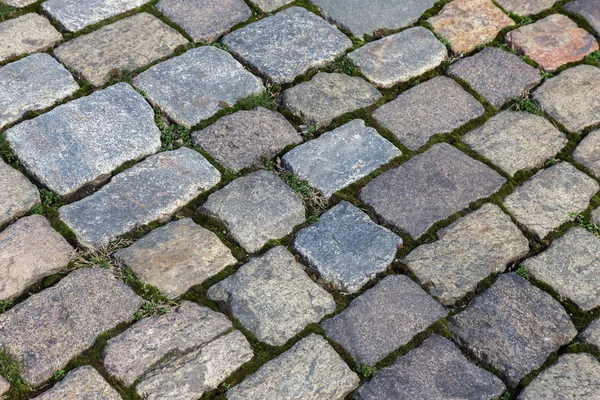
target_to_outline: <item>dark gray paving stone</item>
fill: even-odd
[[[489,196],[498,190],[507,180],[484,164],[469,157],[449,144],[442,143],[433,146],[426,152],[414,157],[397,168],[387,171],[370,182],[361,192],[360,197],[389,223],[407,232],[415,238],[420,237],[436,222],[447,218],[451,215],[469,206],[470,203]]]
[[[581,333],[578,338],[582,341],[594,347],[598,351],[600,351],[600,318],[597,318],[589,324]]]
[[[235,55],[254,68],[267,78],[279,83],[285,83],[293,81],[295,77],[306,72],[309,68],[317,68],[325,66],[352,46],[352,42],[336,28],[314,14],[301,7],[291,7],[271,16],[246,26],[227,35],[222,40]]]
[[[57,31],[47,19],[36,13],[27,13],[16,18],[10,19],[0,23],[0,62],[25,54],[43,51],[51,48],[63,39],[62,35]]]
[[[548,294],[535,287],[519,276],[513,273],[500,275],[495,283],[482,294],[474,299],[464,311],[450,318],[449,327],[455,337],[481,362],[497,370],[511,387],[515,387],[523,376],[540,367],[545,362],[549,355],[571,341],[578,333],[562,306]]]
[[[294,0],[250,0],[250,2],[254,4],[262,10],[267,13],[271,12],[292,2]]]
[[[507,11],[515,13],[522,16],[526,16],[539,13],[543,11],[552,7],[558,0],[498,0],[497,3]]]
[[[34,398],[36,400],[52,400],[87,399],[120,400],[123,399],[116,390],[112,388],[96,370],[90,366],[82,366],[71,371],[59,382],[49,390]]]
[[[402,239],[390,231],[372,222],[366,214],[346,201],[343,201],[323,214],[318,223],[303,229],[297,233],[293,245],[296,249],[318,273],[325,281],[331,284],[337,289],[352,293],[357,291],[378,273],[385,271],[394,259],[398,247],[402,245]]]
[[[576,0],[566,4],[564,7],[567,11],[577,14],[585,18],[590,25],[594,30],[599,37],[600,35],[600,4],[595,0]]]
[[[573,154],[575,160],[587,168],[596,176],[600,176],[600,130],[596,130],[589,133],[578,145]]]
[[[471,120],[484,114],[485,109],[474,97],[462,89],[454,80],[444,77],[436,77],[404,92],[394,100],[380,107],[373,113],[373,117],[382,125],[389,130],[406,146],[412,150],[415,150],[427,143],[431,136],[436,134],[449,133]]]
[[[14,219],[23,215],[32,207],[40,203],[40,195],[36,186],[31,183],[22,173],[0,160],[0,227],[8,223]]]

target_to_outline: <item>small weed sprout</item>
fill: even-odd
[[[40,204],[31,208],[31,213],[34,214],[44,215],[49,208],[58,208],[62,203],[62,199],[56,194],[51,191],[45,189],[41,189],[40,192],[41,204]]]
[[[357,366],[357,373],[364,378],[369,378],[373,376],[377,373],[377,368],[366,364],[361,364]]]
[[[542,79],[545,80],[552,78],[554,75],[551,73],[547,71],[543,70],[540,71]]]
[[[9,309],[14,305],[14,299],[10,298],[12,299],[7,299],[0,301],[0,313],[3,313]]]
[[[73,256],[69,265],[71,269],[88,268],[101,268],[109,270],[116,276],[124,281],[124,275],[123,268],[121,268],[111,256],[118,250],[132,244],[131,240],[120,239],[98,250],[77,250]]]
[[[529,272],[527,268],[524,265],[520,264],[516,270],[516,274],[522,277],[527,280],[529,280]]]
[[[244,97],[237,102],[236,105],[237,108],[243,110],[251,110],[257,107],[262,107],[271,110],[276,110],[278,106],[275,101],[275,95],[267,91],[263,91],[260,93],[251,95]]]
[[[0,376],[4,377],[10,384],[18,390],[28,389],[29,387],[22,377],[22,367],[19,361],[5,350],[0,348]]]
[[[341,56],[334,60],[331,65],[331,71],[341,73],[352,76],[357,70],[357,68],[349,57],[345,56]]]
[[[190,130],[186,127],[182,125],[170,124],[166,118],[162,115],[160,111],[156,110],[155,113],[155,122],[161,133],[161,141],[162,145],[159,151],[162,152],[179,148],[183,146],[188,147],[193,147],[191,139]]]
[[[587,230],[591,233],[600,238],[600,229],[590,218],[586,216],[582,213],[576,214],[571,212],[570,217],[575,219],[576,223],[581,227]]]
[[[585,57],[586,60],[591,61],[599,62],[600,60],[600,50],[597,50],[589,54]]]
[[[523,111],[528,112],[535,115],[541,115],[542,113],[541,109],[532,101],[528,98],[525,98],[527,97],[515,100],[514,107],[515,107],[517,111]]]
[[[66,374],[66,372],[65,371],[61,369],[62,370],[55,371],[53,375],[53,379],[56,381],[58,381],[62,379]]]
[[[553,157],[551,157],[545,161],[544,166],[546,168],[550,167],[557,163],[559,160]]]
[[[215,42],[210,45],[214,47],[215,47],[224,51],[228,51],[229,50],[227,45],[221,42]]]
[[[240,175],[238,172],[233,169],[229,168],[228,168],[223,172],[222,177],[222,179],[228,182],[236,179],[241,176]]]
[[[154,316],[163,315],[176,308],[179,305],[175,302],[144,301],[136,313],[134,315],[132,320],[137,321],[150,316]]]
[[[223,381],[220,386],[223,391],[228,391],[232,388],[231,384],[224,382]]]

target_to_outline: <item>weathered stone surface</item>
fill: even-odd
[[[459,60],[448,67],[447,72],[449,76],[460,78],[481,95],[491,104],[498,109],[510,100],[521,97],[530,90],[541,82],[541,77],[538,71],[513,54],[494,47],[488,47],[475,55]]]
[[[303,179],[307,180],[310,185],[320,190],[327,196],[331,196],[336,192],[368,175],[384,164],[401,155],[400,151],[391,143],[378,134],[375,129],[365,126],[364,120],[356,119],[299,146],[284,155],[282,161],[284,166]]]
[[[110,177],[111,172],[127,161],[138,159],[154,153],[161,147],[161,134],[154,122],[154,111],[136,91],[125,83],[119,83],[113,86],[60,106],[34,119],[25,121],[6,131],[6,137],[11,147],[29,173],[52,190],[62,196],[69,196],[86,186],[101,183]]]
[[[352,46],[352,42],[336,28],[314,14],[301,7],[291,7],[271,16],[253,23],[225,36],[223,41],[234,54],[245,62],[249,64],[267,78],[279,83],[292,82],[296,76],[305,73],[308,69],[323,67]]]
[[[112,388],[96,370],[90,366],[82,366],[71,371],[62,380],[49,390],[36,397],[35,400],[56,400],[87,399],[118,400],[122,399],[116,390]]]
[[[161,108],[167,115],[178,123],[190,127],[210,117],[222,109],[223,102],[233,105],[240,99],[247,96],[260,93],[264,90],[261,80],[250,73],[229,54],[224,51],[211,46],[205,46],[190,50],[182,55],[166,61],[152,67],[135,78],[134,83],[139,89],[145,92],[149,100],[156,106]]]
[[[594,37],[567,17],[560,14],[554,14],[532,24],[523,26],[508,33],[505,38],[506,43],[510,45],[513,50],[529,57],[538,63],[541,68],[552,71],[565,64],[581,60],[588,54],[600,48]]]
[[[340,314],[321,323],[327,336],[344,347],[359,364],[374,365],[390,353],[408,342],[417,334],[425,329],[439,319],[446,316],[447,311],[413,281],[405,275],[390,275],[375,286],[357,298]]]
[[[535,233],[541,238],[545,237],[549,232],[571,219],[570,214],[584,211],[588,206],[591,198],[600,188],[597,182],[566,162],[560,162],[549,168],[540,171],[511,194],[505,198],[504,204],[519,222]]]
[[[216,40],[222,35],[230,31],[233,26],[239,23],[246,21],[252,14],[250,9],[243,0],[205,0],[201,2],[194,0],[160,0],[156,6],[165,16],[179,25],[192,37],[195,42],[210,43]]]
[[[305,210],[302,200],[280,179],[273,173],[262,170],[235,180],[224,188],[210,195],[208,199],[201,208],[203,212],[223,223],[237,242],[249,252],[255,252],[264,246],[269,240],[278,239],[291,233],[295,226],[305,222]]]
[[[598,350],[600,350],[600,317],[591,322],[588,326],[579,336],[580,340],[594,347]]]
[[[547,9],[552,7],[557,0],[497,0],[497,3],[507,11],[515,13],[522,16],[526,16],[536,14],[541,12]]]
[[[422,27],[414,27],[367,44],[350,53],[348,56],[367,78],[378,87],[388,88],[399,83],[407,81],[439,66],[447,57],[447,49],[430,31]]]
[[[530,284],[518,275],[510,273],[501,275],[493,285],[470,303],[466,310],[450,318],[449,327],[455,336],[479,361],[496,369],[511,387],[515,387],[521,378],[544,363],[549,355],[563,345],[571,341],[578,334],[563,307],[548,294]]]
[[[570,131],[577,132],[587,127],[600,124],[600,68],[588,65],[581,65],[563,71],[557,76],[547,80],[544,84],[533,93],[532,97],[546,113],[563,125]]]
[[[262,155],[270,160],[288,145],[302,143],[302,137],[286,119],[279,113],[259,107],[250,111],[240,111],[222,118],[203,130],[192,133],[192,138],[195,144],[199,145],[225,167],[238,171],[245,168],[260,164]]]
[[[396,360],[394,364],[379,371],[376,376],[360,388],[356,397],[360,400],[381,400],[385,399],[404,400],[436,400],[459,399],[490,400],[499,399],[505,389],[501,380],[489,372],[473,364],[447,339],[434,333],[419,346]]]
[[[200,153],[187,148],[181,148],[175,151],[160,153],[149,158],[114,177],[110,182],[97,192],[77,202],[59,208],[60,217],[77,235],[79,243],[87,247],[97,248],[106,245],[119,236],[129,232],[139,226],[144,225],[156,220],[167,221],[174,212],[220,181],[220,173]]]
[[[262,400],[266,399],[279,400],[287,400],[292,396],[296,399],[318,399],[341,400],[359,385],[359,377],[349,369],[342,359],[322,337],[313,334],[305,338],[277,358],[266,363],[255,373],[227,392],[227,400]]]
[[[202,284],[205,280],[218,273],[229,265],[235,264],[237,260],[232,256],[231,252],[218,238],[214,233],[194,223],[191,219],[186,218],[170,223],[163,227],[154,230],[130,246],[115,253],[114,258],[123,265],[127,266],[144,282],[154,285],[163,293],[171,297],[176,297],[184,293],[192,286]]]
[[[511,221],[509,216],[503,213],[497,205],[485,204],[478,210],[462,218],[438,232],[439,241],[418,247],[406,257],[405,262],[423,285],[445,305],[452,305],[477,288],[477,284],[492,274],[504,272],[507,265],[525,256],[529,250],[528,240]]]
[[[402,245],[402,239],[390,231],[372,222],[366,214],[346,201],[343,201],[323,214],[318,223],[303,229],[297,233],[293,246],[321,276],[324,280],[333,285],[339,290],[350,292],[356,292],[365,284],[378,273],[385,271],[394,259],[398,247]]]
[[[10,383],[5,379],[2,377],[0,377],[0,395],[2,395],[6,393],[10,390]]]
[[[250,0],[250,2],[254,4],[262,10],[267,13],[269,13],[288,4],[292,2],[294,0]]]
[[[566,4],[564,7],[567,11],[580,15],[585,18],[590,25],[594,30],[596,34],[600,36],[600,5],[597,1],[593,0],[576,0]]]
[[[36,0],[3,0],[3,3],[7,4],[14,7],[21,8],[27,6],[36,2]]]
[[[62,36],[51,24],[46,18],[34,13],[28,13],[16,18],[5,21],[0,23],[0,62],[28,53],[30,53],[47,50],[62,40]]]
[[[595,176],[600,176],[600,130],[596,130],[588,134],[578,145],[573,154],[575,160],[590,170]]]
[[[333,296],[308,278],[304,268],[282,245],[270,250],[260,257],[251,259],[233,275],[211,287],[206,294],[213,300],[226,302],[235,317],[260,340],[274,346],[281,346],[301,331],[308,323],[318,323],[325,315],[335,311],[336,305]]]
[[[468,53],[475,49],[479,46],[493,41],[497,34],[503,29],[514,24],[514,21],[505,14],[489,0],[454,0],[444,6],[442,10],[434,17],[428,19],[435,32],[443,37],[450,42],[452,51],[457,54],[461,54]]]
[[[444,77],[436,77],[404,92],[394,100],[381,106],[373,113],[373,117],[381,124],[392,132],[404,145],[413,150],[417,149],[427,143],[432,135],[451,132],[473,119],[483,115],[485,109],[475,98],[461,88],[454,80]]]
[[[187,43],[186,39],[175,30],[148,13],[140,13],[103,27],[86,35],[80,36],[61,45],[54,50],[54,54],[68,67],[74,70],[93,85],[100,86],[107,82],[113,74],[123,70],[133,71],[169,55],[179,46]]]
[[[130,320],[142,302],[141,298],[122,282],[117,280],[109,270],[84,268],[71,273],[57,284],[34,295],[10,310],[0,315],[0,346],[19,360],[23,367],[22,377],[31,385],[37,386],[53,376],[54,372],[62,368],[74,357],[92,346],[98,335],[122,322]]]
[[[535,169],[543,166],[545,161],[558,153],[568,142],[567,137],[545,118],[526,112],[504,111],[491,118],[481,127],[466,134],[463,138],[463,142],[511,175],[522,169]]]
[[[397,168],[387,171],[370,182],[361,192],[360,197],[387,221],[417,238],[423,234],[437,221],[444,219],[465,208],[472,202],[490,195],[499,189],[506,180],[486,165],[467,156],[449,144],[441,143],[432,147],[426,152],[411,159]]]
[[[22,216],[32,207],[40,203],[40,196],[36,187],[22,174],[18,170],[14,169],[0,160],[0,227],[18,217]]]
[[[282,103],[289,110],[303,119],[304,123],[318,129],[327,126],[336,118],[344,114],[370,105],[379,100],[382,96],[377,89],[360,78],[338,73],[327,73],[319,72],[308,82],[304,82],[284,91],[282,95]]]

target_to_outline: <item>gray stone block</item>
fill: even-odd
[[[552,7],[558,0],[497,0],[498,4],[506,10],[506,11],[515,13],[522,16],[526,16],[539,13],[547,9]]]
[[[589,133],[579,144],[573,153],[573,156],[575,160],[590,170],[596,177],[600,176],[600,130],[596,130]]]
[[[250,2],[254,4],[258,7],[263,11],[267,13],[269,13],[288,4],[292,2],[294,0],[250,0]]]
[[[590,25],[594,30],[597,36],[600,36],[600,5],[597,1],[593,0],[576,0],[566,4],[564,7],[567,11],[577,14],[585,18]]]
[[[96,370],[90,366],[82,366],[71,371],[59,382],[49,390],[34,398],[36,400],[60,400],[82,398],[91,399],[114,400],[121,400],[122,398],[116,390],[112,388]]]
[[[28,13],[15,18],[0,23],[0,55],[0,62],[25,54],[43,51],[51,48],[63,39],[62,35],[57,31],[47,19],[36,13]]]
[[[600,351],[600,318],[597,318],[589,324],[580,334],[578,338],[582,341],[592,346],[598,351]]]
[[[36,186],[31,183],[26,177],[17,170],[6,164],[0,159],[0,227],[25,214],[32,207],[40,203],[40,195]]]

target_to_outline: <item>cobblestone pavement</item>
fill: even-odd
[[[0,397],[7,399],[322,400],[495,400],[600,399],[600,0],[0,0]]]

